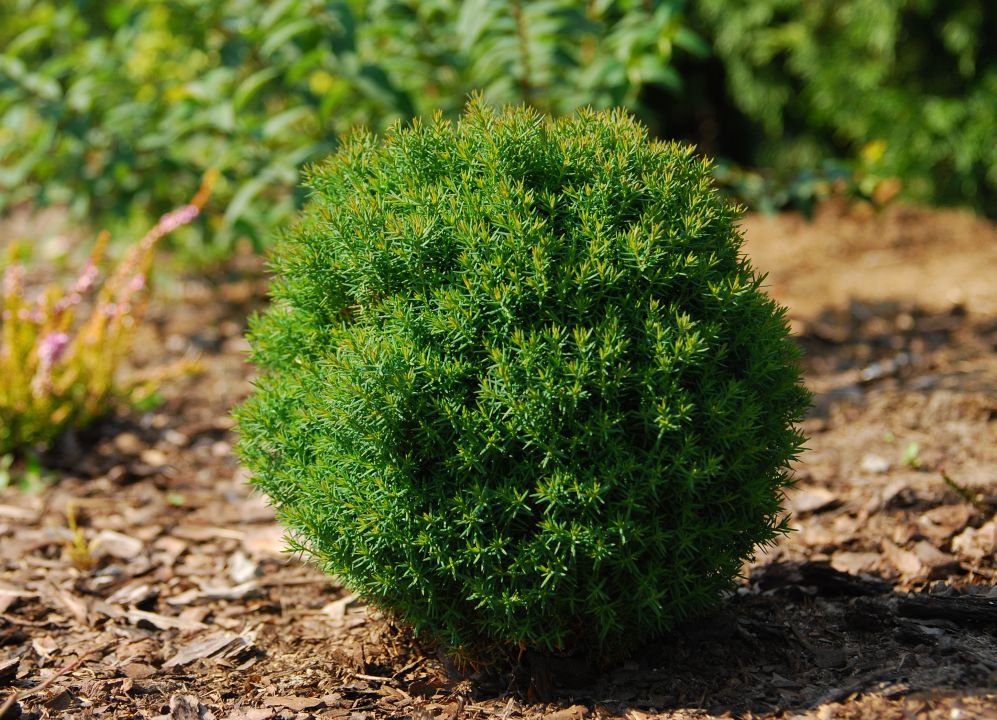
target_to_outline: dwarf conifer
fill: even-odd
[[[623,112],[584,112],[553,120],[521,107],[496,112],[474,101],[456,124],[441,118],[394,128],[381,139],[360,131],[310,174],[311,201],[274,255],[273,305],[251,327],[253,358],[262,370],[254,394],[239,411],[242,453],[257,486],[271,496],[297,547],[365,598],[452,648],[479,655],[505,648],[596,653],[624,651],[708,607],[735,581],[746,558],[785,529],[780,513],[789,465],[802,446],[797,423],[809,404],[783,310],[761,290],[762,279],[740,252],[739,211],[714,190],[707,163],[686,146],[649,140],[645,129]]]

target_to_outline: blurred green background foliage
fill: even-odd
[[[720,0],[535,0],[273,0],[5,0],[0,3],[0,213],[23,203],[64,205],[98,225],[142,227],[192,194],[208,166],[220,169],[215,208],[177,241],[195,258],[222,258],[242,236],[261,248],[303,199],[298,180],[301,167],[333,151],[339,135],[360,124],[379,130],[394,121],[439,111],[454,116],[474,90],[496,105],[524,102],[558,115],[583,105],[628,107],[660,136],[687,139],[729,163],[721,180],[753,205],[768,207],[808,202],[846,176],[860,194],[870,195],[879,181],[897,176],[910,200],[970,205],[991,215],[997,212],[997,143],[993,142],[997,108],[997,29],[989,0],[818,0],[806,3],[772,0],[727,3]]]
[[[689,4],[697,27],[707,36],[725,77],[725,90],[734,105],[757,125],[757,146],[742,158],[755,165],[802,172],[819,166],[826,158],[848,158],[867,177],[901,178],[907,198],[923,202],[970,205],[991,215],[997,213],[997,5],[990,0],[752,0],[735,4],[721,0],[696,0]]]

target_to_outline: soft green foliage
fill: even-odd
[[[369,3],[361,41],[371,56],[381,56],[387,73],[410,99],[416,114],[427,115],[439,108],[452,115],[460,112],[470,92],[480,91],[491,104],[526,103],[551,112],[569,112],[581,106],[639,108],[641,88],[649,84],[678,90],[682,82],[670,63],[676,51],[699,56],[708,52],[708,47],[685,26],[682,13],[685,0],[603,0],[581,3],[570,0],[438,0],[429,3],[416,0],[383,0]]]
[[[77,212],[107,226],[127,216],[138,227],[190,196],[208,166],[222,170],[217,195],[228,209],[218,223],[186,233],[186,245],[202,258],[227,251],[235,237],[248,234],[260,246],[293,209],[300,166],[330,152],[335,137],[358,123],[381,129],[394,120],[441,109],[456,113],[472,90],[481,89],[496,103],[524,100],[543,107],[567,111],[581,104],[634,106],[645,83],[677,84],[669,65],[674,46],[700,52],[704,47],[681,23],[681,0],[602,0],[584,5],[566,0],[514,3],[503,0],[363,0],[341,1],[303,0],[174,0],[166,3],[143,0],[8,0],[0,4],[0,211],[19,201],[71,203]]]
[[[12,242],[7,249],[0,303],[0,456],[27,447],[48,443],[69,428],[81,429],[108,412],[118,400],[140,401],[152,394],[160,375],[137,376],[122,384],[116,376],[130,349],[134,333],[145,312],[148,279],[157,243],[162,237],[196,218],[207,199],[214,176],[210,173],[206,183],[190,203],[163,217],[120,261],[103,283],[100,270],[109,235],[102,233],[88,261],[66,291],[54,284],[46,289],[27,287],[25,269],[18,257],[18,245]]]
[[[332,108],[324,106],[308,86],[311,75],[323,66],[340,37],[338,14],[311,1],[262,3],[251,0],[181,0],[169,3],[138,0],[63,2],[59,0],[9,0],[0,6],[0,202],[71,203],[75,210],[108,226],[131,214],[140,226],[190,197],[209,166],[224,172],[217,192],[228,209],[218,226],[187,234],[187,241],[195,250],[210,237],[221,248],[237,233],[251,233],[258,239],[293,210],[290,193],[297,181],[299,164],[328,152]]]
[[[249,236],[259,248],[304,198],[296,189],[301,166],[331,152],[337,136],[360,123],[379,130],[394,121],[443,111],[456,116],[470,92],[481,91],[492,104],[523,103],[560,115],[582,106],[630,108],[658,131],[731,147],[751,146],[738,162],[773,167],[780,178],[811,172],[827,158],[860,158],[858,170],[867,183],[894,176],[902,178],[910,198],[967,203],[997,213],[997,143],[993,143],[993,119],[997,111],[996,30],[987,0],[848,0],[723,2],[719,0],[529,0],[170,0],[7,0],[0,4],[0,213],[21,202],[70,204],[78,217],[136,232],[191,195],[207,166],[223,170],[217,193],[227,211],[178,235],[191,254],[206,261],[229,252],[236,237]],[[710,111],[697,75],[712,47],[722,61],[729,92],[740,109],[761,126],[760,142],[732,136],[745,131],[725,114],[704,122]]]
[[[760,290],[762,279],[739,252],[738,212],[713,189],[709,164],[684,146],[649,141],[643,128],[624,113],[586,111],[554,121],[520,107],[498,113],[474,102],[456,126],[441,118],[389,131],[382,141],[360,132],[310,175],[311,203],[275,253],[274,305],[252,325],[253,358],[262,369],[255,393],[238,412],[243,457],[291,530],[294,543],[351,588],[451,647],[478,657],[502,647],[597,652],[625,650],[711,605],[738,575],[743,560],[786,528],[778,515],[789,463],[801,446],[795,426],[808,402],[782,310]]]
[[[767,141],[756,159],[757,164],[801,168],[815,168],[822,158],[845,155],[861,160],[863,172],[902,178],[908,197],[928,201],[970,203],[991,214],[997,213],[997,17],[991,0],[818,0],[802,3],[789,0],[754,0],[740,4],[716,0],[698,0],[690,5],[692,14],[724,64],[728,91],[741,109],[764,126]]]

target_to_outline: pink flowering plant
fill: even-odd
[[[210,172],[192,202],[167,214],[105,274],[104,257],[109,235],[105,232],[100,235],[89,258],[67,291],[55,286],[34,294],[26,286],[24,265],[18,260],[18,246],[11,245],[3,261],[0,306],[0,456],[24,447],[48,443],[69,428],[82,428],[109,411],[117,401],[139,401],[151,395],[164,372],[137,375],[124,382],[118,382],[118,369],[129,352],[135,331],[144,316],[148,295],[148,279],[158,240],[198,218],[214,184],[215,174]]]

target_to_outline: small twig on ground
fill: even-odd
[[[4,613],[0,613],[0,619],[12,625],[16,625],[26,627],[46,628],[52,625],[53,623],[47,620],[43,621],[32,621],[23,619]]]
[[[392,679],[398,679],[402,677],[407,673],[412,670],[425,661],[425,657],[419,657],[402,668],[393,674]]]
[[[32,695],[43,691],[51,685],[58,678],[77,669],[84,661],[97,652],[106,649],[110,645],[105,645],[98,648],[91,649],[63,667],[50,677],[45,680],[39,685],[29,689],[13,692],[0,707],[0,720],[4,720],[12,707],[18,702]]]
[[[266,588],[273,587],[283,587],[311,585],[331,585],[329,577],[323,576],[322,577],[306,578],[296,578],[282,579],[279,577],[260,581],[259,585]]]
[[[389,683],[394,682],[395,678],[391,677],[371,675],[359,673],[351,673],[354,678],[370,681],[385,683]]]

